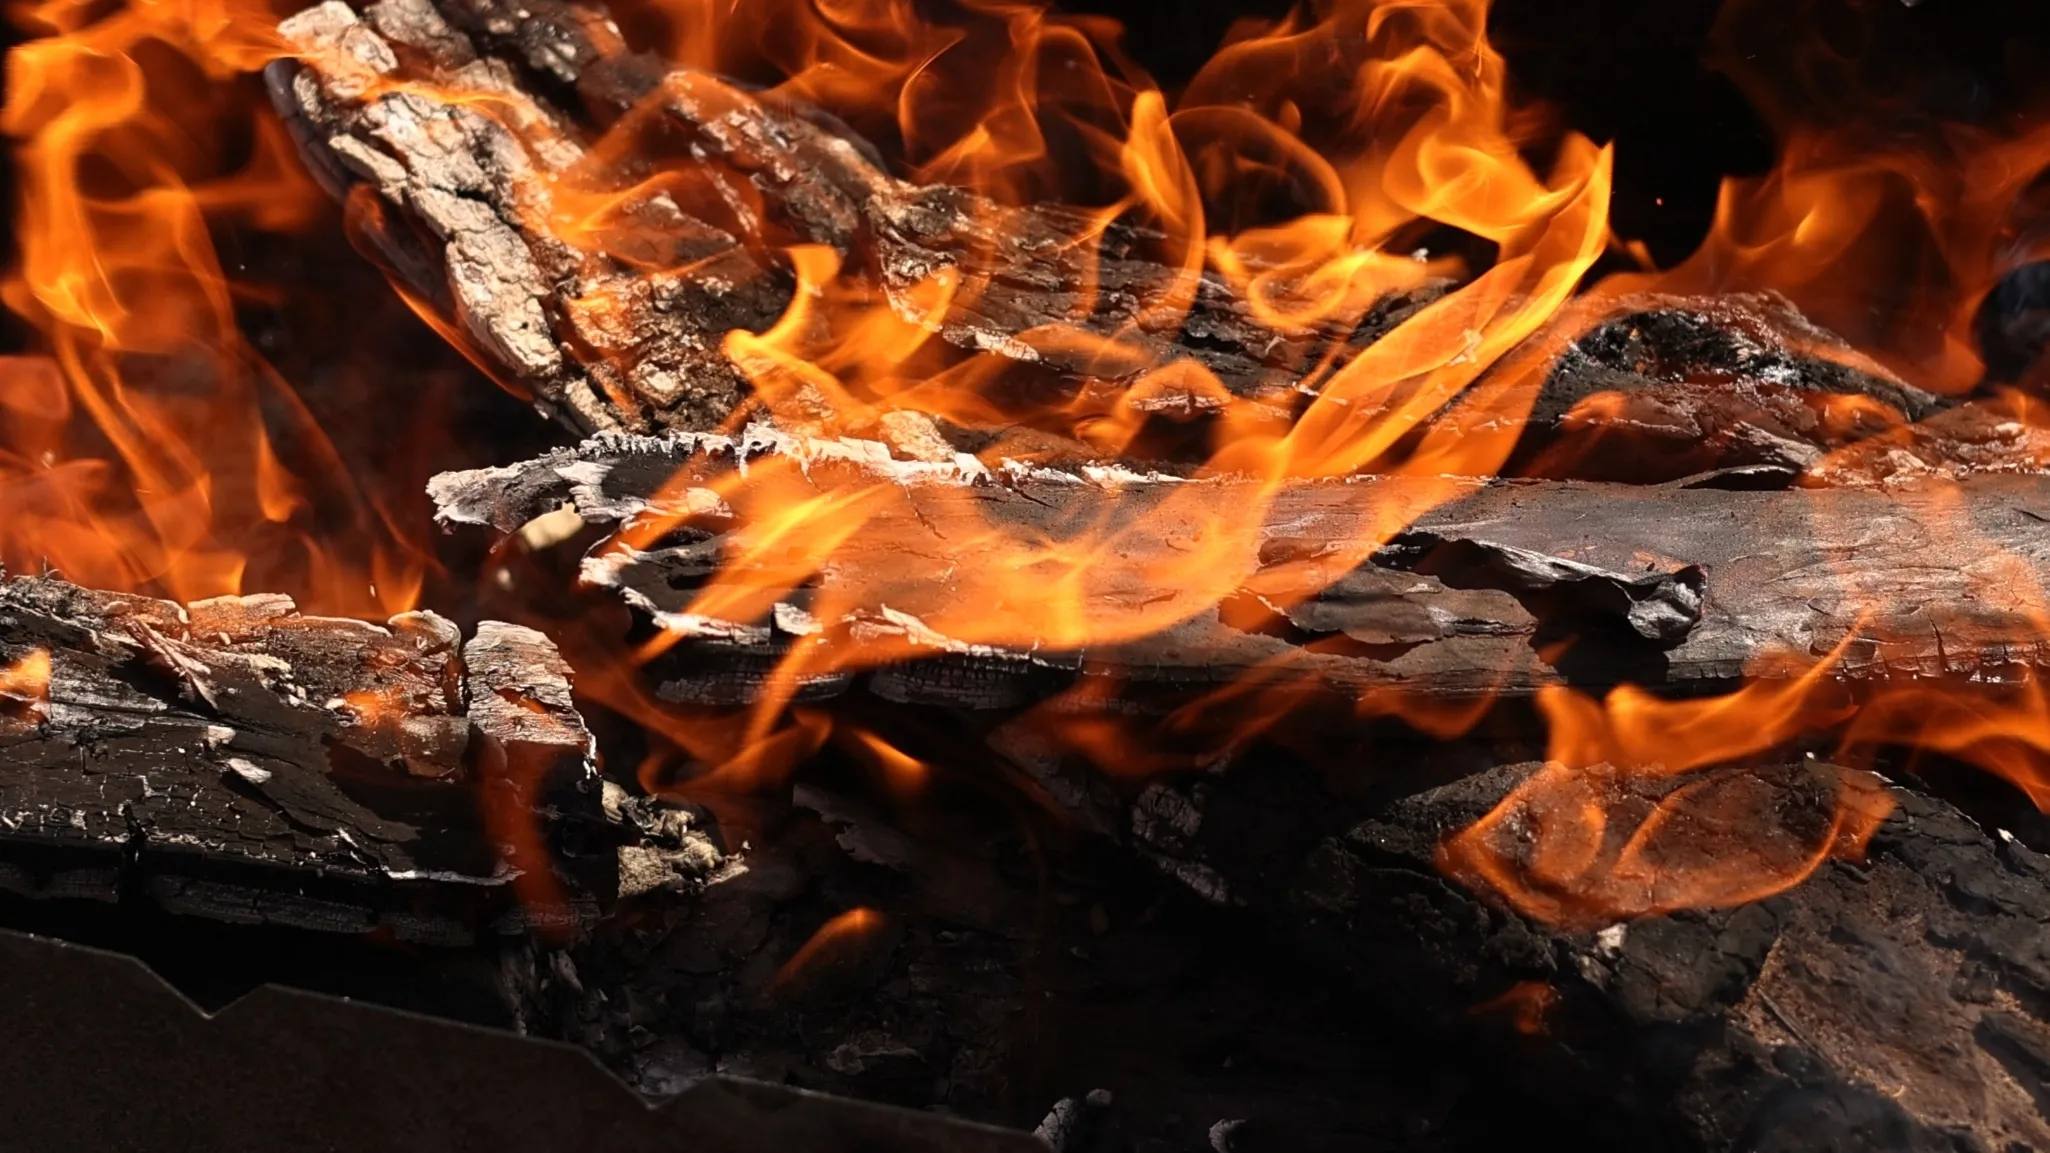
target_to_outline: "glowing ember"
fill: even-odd
[[[4,668],[0,668],[0,696],[14,702],[39,705],[48,700],[51,671],[51,659],[48,651],[37,649],[15,660]]]

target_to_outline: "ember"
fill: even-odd
[[[1950,56],[1893,67],[1890,52],[1962,17],[1833,0],[1729,0],[1683,40],[1744,95],[1779,151],[1697,191],[1698,224],[1642,229],[1644,174],[1534,51],[1613,19],[1600,1],[1538,33],[1510,0],[1327,0],[1231,22],[1209,56],[1161,71],[1146,27],[1024,0],[526,0],[172,4],[19,4],[2,125],[15,141],[17,249],[3,297],[22,337],[0,364],[1,562],[0,672],[0,914],[83,938],[143,915],[218,922],[203,950],[344,933],[483,995],[463,1018],[578,1043],[651,1096],[766,1080],[1028,1127],[1064,1152],[1180,1148],[1490,1147],[1541,1123],[1584,1143],[1902,1148],[2050,1146],[2042,857],[2050,848],[2050,476],[2040,316],[2050,125],[2023,39],[1972,102],[1938,100]],[[1628,76],[1640,44],[1608,33],[1584,76]],[[1482,1055],[1510,1089],[1432,1103]],[[338,952],[316,983],[350,989],[360,956]]]

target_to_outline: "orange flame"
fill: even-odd
[[[13,701],[38,704],[48,701],[52,666],[51,656],[47,650],[35,649],[0,670],[0,696]]]
[[[1857,851],[1891,808],[1882,790],[1857,777],[1818,771],[1810,778],[1737,762],[1844,719],[1851,710],[1819,701],[1833,689],[1828,662],[1819,662],[1796,678],[1754,681],[1728,697],[1666,702],[1634,689],[1620,688],[1599,704],[1567,689],[1547,689],[1539,698],[1552,735],[1547,764],[1517,786],[1492,812],[1445,842],[1439,862],[1451,875],[1499,893],[1522,913],[1553,923],[1596,924],[1681,908],[1743,904],[1799,884],[1831,854]]]
[[[1807,315],[1912,382],[1937,393],[1959,394],[1979,383],[1985,371],[1972,328],[1979,308],[2005,274],[2050,256],[2037,186],[2050,167],[2050,117],[2040,108],[1984,125],[1941,122],[1911,97],[1873,88],[1871,63],[1832,45],[1827,30],[1872,16],[1837,6],[1826,14],[1805,0],[1725,0],[1711,38],[1710,63],[1733,78],[1780,136],[1778,163],[1761,177],[1724,180],[1709,236],[1691,258],[1672,270],[1647,277],[1620,277],[1610,286],[1625,292],[1649,286],[1686,293],[1772,288],[1790,297]]]
[[[1505,61],[1488,41],[1486,0],[1333,0],[1271,23],[1250,21],[1174,96],[1123,54],[1116,25],[1015,0],[964,0],[947,20],[908,0],[647,0],[621,9],[626,28],[688,66],[549,177],[528,221],[589,262],[675,280],[726,274],[640,209],[664,196],[724,223],[759,217],[759,190],[654,151],[652,101],[686,96],[712,109],[788,99],[820,107],[886,146],[914,179],[964,187],[993,235],[1050,199],[1082,206],[1045,225],[1071,309],[1007,350],[1084,367],[1082,386],[1054,400],[1012,395],[1013,357],[958,349],[936,335],[999,288],[970,262],[885,293],[831,250],[750,233],[746,257],[789,272],[798,289],[774,326],[724,334],[722,349],[753,389],[747,413],[794,431],[912,441],[926,419],[986,435],[985,467],[1073,450],[1121,455],[1165,434],[1196,447],[1195,479],[1234,477],[1238,486],[1154,484],[1115,516],[1023,526],[993,517],[976,491],[828,478],[789,458],[763,458],[710,487],[669,493],[609,546],[644,549],[716,507],[730,551],[678,623],[634,654],[654,659],[703,622],[752,623],[830,570],[813,615],[892,626],[798,638],[746,716],[688,713],[656,704],[625,668],[586,669],[583,684],[675,746],[643,766],[653,790],[671,751],[702,766],[701,787],[758,787],[836,739],[900,794],[923,788],[930,768],[868,731],[843,728],[798,704],[807,683],[926,654],[937,643],[1069,652],[1151,636],[1244,597],[1285,609],[1358,565],[1421,514],[1507,461],[1552,353],[1608,301],[1642,289],[1777,288],[1863,350],[1807,349],[1957,393],[1983,375],[1969,326],[1998,278],[2047,250],[2014,209],[2050,162],[2045,124],[1928,132],[1909,145],[1796,119],[1732,64],[1780,127],[1785,148],[1772,174],[1726,184],[1709,240],[1677,269],[1611,279],[1573,300],[1608,241],[1611,153],[1578,135],[1537,139],[1538,116],[1512,103]],[[258,288],[231,277],[212,239],[226,228],[286,233],[328,220],[274,120],[252,113],[241,81],[284,51],[268,8],[251,0],[181,0],[95,7],[48,0],[17,10],[42,36],[13,52],[1,128],[20,143],[22,257],[3,299],[39,331],[37,355],[0,361],[0,564],[54,567],[97,587],[158,589],[186,599],[240,591],[252,565],[291,556],[310,607],[380,616],[411,606],[422,566],[373,501],[356,491],[298,399],[237,329],[235,306]],[[1446,869],[1534,916],[1573,923],[1757,898],[1863,843],[1885,808],[1859,778],[1804,770],[1779,778],[1754,763],[1805,739],[1838,733],[1845,761],[1895,743],[1960,756],[2050,801],[2050,706],[2036,685],[1889,688],[1858,709],[1832,695],[1831,658],[1796,672],[1773,666],[1725,698],[1670,702],[1624,687],[1598,703],[1560,688],[1543,696],[1551,760],[1443,850]],[[1118,689],[1095,679],[1034,714],[1068,749],[1108,766],[1143,771],[1200,764],[1254,739],[1290,740],[1282,720],[1316,696],[1301,668],[1266,666],[1149,729],[1063,709]],[[1361,350],[1329,348],[1288,366],[1286,395],[1240,395],[1200,361],[1158,354],[1214,278],[1282,345],[1325,326],[1349,332],[1376,303],[1444,276],[1464,281]],[[1262,566],[1257,545],[1283,485],[1371,472],[1406,478],[1399,500],[1362,485],[1352,527],[1315,560]],[[1352,703],[1357,720],[1391,715],[1445,738],[1477,724],[1488,699],[1437,705],[1379,690]],[[512,96],[412,86],[411,95],[475,107],[538,154],[564,130]],[[945,594],[889,563],[890,526],[916,522],[945,543]],[[1113,235],[1158,267],[1112,324],[1097,324]],[[629,356],[619,300],[598,291],[569,304],[593,358]],[[822,928],[785,972],[878,929],[881,915],[857,909]],[[1826,401],[1817,416],[1832,431],[1902,424],[1876,403]],[[1494,247],[1484,269],[1419,248],[1445,229]],[[1725,39],[1760,5],[1736,0],[1724,12]],[[1599,396],[1574,413],[1595,423],[1621,401]],[[1905,286],[1905,299],[1877,309],[1872,286]],[[33,656],[0,680],[30,691]]]
[[[41,36],[11,51],[0,129],[19,142],[20,186],[17,227],[21,256],[0,297],[39,331],[42,357],[0,361],[0,490],[10,514],[0,526],[0,562],[18,570],[50,567],[96,587],[161,591],[185,600],[240,592],[252,557],[268,572],[296,568],[299,598],[311,608],[380,617],[410,608],[422,567],[342,476],[295,476],[279,446],[323,471],[334,467],[332,452],[297,399],[243,337],[235,322],[237,299],[257,289],[227,274],[211,237],[220,227],[293,233],[324,219],[323,200],[298,165],[282,128],[231,84],[281,52],[268,7],[250,2],[139,4],[109,10],[54,1],[13,10]],[[351,507],[342,523],[369,526],[353,540],[316,518],[314,509]],[[238,160],[232,143],[248,140],[248,157]]]
[[[1514,1030],[1526,1036],[1535,1036],[1545,1032],[1547,1015],[1559,999],[1558,990],[1540,981],[1525,980],[1517,982],[1498,996],[1474,1007],[1472,1011],[1475,1015],[1501,1014]]]
[[[834,916],[813,933],[773,976],[766,989],[772,994],[789,994],[821,982],[832,970],[855,966],[866,960],[880,942],[890,924],[888,916],[867,907],[858,907]]]

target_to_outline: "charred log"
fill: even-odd
[[[273,94],[311,168],[350,206],[358,235],[404,292],[443,318],[445,332],[576,430],[706,430],[747,403],[748,385],[723,344],[728,332],[761,332],[783,315],[795,282],[774,250],[798,242],[837,251],[844,276],[967,355],[1013,362],[983,400],[1004,412],[1120,406],[1185,422],[1219,406],[1220,397],[1177,384],[1131,389],[1144,373],[1179,360],[1286,421],[1360,352],[1444,293],[1445,282],[1427,277],[1299,328],[1277,327],[1216,273],[1184,271],[1143,223],[1059,205],[1004,206],[959,188],[915,186],[890,176],[873,150],[830,117],[629,52],[598,9],[554,2],[508,8],[491,0],[385,0],[356,13],[334,2],[295,16],[282,31],[305,55],[272,69]],[[1535,393],[1511,470],[1560,478],[1662,481],[1713,469],[1748,468],[1744,484],[1781,487],[1839,449],[1932,414],[1939,402],[1856,358],[1779,299],[1625,300],[1571,347]],[[983,450],[997,433],[878,410],[852,427],[912,455]],[[578,205],[684,172],[704,186],[691,204],[666,191],[642,193],[597,221]],[[1058,433],[1005,428],[1004,437],[1029,436],[1038,455],[1090,460],[1097,452]],[[1201,449],[1174,437],[1127,451],[1165,467]],[[942,272],[953,287],[936,314],[929,285]]]
[[[939,324],[948,343],[1022,361],[1072,387],[1119,390],[1145,368],[1185,356],[1204,366],[1234,392],[1287,405],[1302,379],[1331,368],[1433,298],[1420,270],[1416,290],[1298,333],[1273,330],[1225,283],[1147,257],[1164,239],[1132,223],[1113,224],[1092,251],[1093,275],[1076,263],[1078,245],[1101,229],[1095,213],[1062,207],[1007,208],[956,188],[911,186],[888,175],[871,149],[825,115],[752,97],[721,80],[627,52],[598,10],[557,3],[520,6],[387,0],[357,16],[337,2],[298,15],[283,30],[307,55],[272,72],[273,93],[312,169],[342,198],[361,185],[357,225],[401,286],[448,318],[488,364],[535,393],[578,429],[708,428],[740,402],[742,383],[719,349],[728,330],[763,330],[787,305],[792,281],[768,256],[776,244],[826,244],[854,262],[908,319],[925,315],[915,290],[941,269],[966,286]],[[598,131],[629,118],[654,118],[667,156],[688,156],[711,180],[763,198],[763,214],[710,223],[661,193],[629,208],[636,251],[576,252],[555,233],[542,176],[600,177],[627,185],[661,167],[663,155],[620,158],[593,153]],[[1030,342],[1030,331],[1086,313],[1082,330],[1126,342],[1116,355]],[[1145,319],[1160,298],[1192,290],[1189,317],[1167,324]],[[508,110],[496,118],[453,102],[463,92],[484,92]],[[453,97],[382,91],[400,79]],[[1097,285],[1094,302],[1078,294],[1085,278]],[[1156,403],[1170,408],[1200,401],[1166,397]],[[546,97],[573,90],[573,106]]]
[[[887,700],[995,710],[1025,705],[1095,674],[1115,677],[1135,700],[1156,692],[1171,701],[1281,665],[1341,704],[1378,687],[1443,698],[1527,695],[1547,685],[1633,683],[1678,690],[1736,681],[1770,654],[1832,660],[1830,675],[1848,684],[1929,677],[2019,680],[2044,661],[2035,618],[1999,591],[2009,558],[2034,568],[2050,491],[2040,476],[1980,475],[1958,483],[1827,490],[1759,491],[1550,482],[1416,481],[1393,477],[1291,483],[1268,495],[1248,481],[985,468],[969,457],[947,464],[894,461],[880,444],[806,441],[758,431],[743,437],[600,438],[527,464],[438,477],[433,489],[445,521],[511,528],[565,502],[588,523],[613,526],[645,512],[675,518],[677,532],[645,548],[603,547],[583,562],[585,582],[617,592],[648,621],[682,638],[670,661],[650,668],[672,701],[744,704],[791,647],[890,636],[931,657],[868,671],[820,673],[803,687],[808,701],[861,691]],[[904,566],[902,556],[948,556],[954,542],[993,529],[1009,538],[1059,540],[1076,525],[1130,524],[1093,592],[1102,605],[1139,608],[1190,598],[1179,623],[1145,639],[1071,652],[1036,635],[977,645],[949,637],[942,622],[965,611],[945,566]],[[715,572],[747,580],[746,523],[707,488],[743,461],[781,455],[798,458],[806,493],[870,487],[888,491],[866,524],[810,579],[761,571],[763,587],[795,584],[761,620],[718,620],[693,612],[694,592]],[[1285,564],[1306,575],[1298,602],[1244,593],[1210,604],[1151,578],[1174,558],[1179,540],[1202,531],[1229,533],[1248,582]],[[1409,505],[1419,510],[1408,531],[1378,549],[1345,546],[1368,538],[1371,516]],[[853,604],[841,620],[814,620],[818,603]],[[1264,506],[1259,525],[1233,528]]]
[[[456,944],[491,926],[516,929],[532,916],[588,918],[610,864],[565,858],[571,906],[525,912],[509,891],[516,878],[476,816],[475,794],[497,784],[476,751],[532,743],[533,713],[492,705],[506,685],[567,705],[565,670],[540,635],[488,622],[466,646],[454,624],[430,613],[407,613],[384,625],[299,615],[288,597],[228,597],[181,606],[140,596],[91,592],[52,578],[17,578],[0,587],[0,659],[7,667],[0,731],[0,887],[23,896],[108,901],[141,898],[170,910],[232,921],[354,933],[383,929],[407,940]],[[532,809],[547,807],[567,825],[602,823],[583,736],[522,795]],[[583,733],[575,713],[557,709],[546,716],[566,732]],[[501,643],[509,631],[524,643],[515,650]]]
[[[1846,449],[1896,440],[1903,425],[1917,426],[1946,411],[1938,399],[1896,379],[1808,320],[1777,294],[1731,294],[1713,298],[1630,297],[1608,305],[1609,317],[1565,347],[1531,406],[1528,423],[1505,474],[1634,483],[1665,483],[1722,470],[1737,470],[1721,483],[1760,488],[1784,487],[1799,478],[1849,484],[1881,468],[1879,460],[1842,461]],[[1967,458],[1939,431],[1920,438],[1937,457]]]
[[[1478,1036],[1509,1082],[1552,1101],[1582,1101],[1598,1129],[1622,1147],[1729,1149],[1932,1149],[2034,1147],[2048,1139],[2041,1053],[2050,1032],[2044,1009],[2050,986],[2038,949],[2050,919],[2043,883],[2050,862],[2004,830],[1983,828],[1938,799],[1897,787],[1882,788],[1896,808],[1858,859],[1830,859],[1800,886],[1762,901],[1566,930],[1543,926],[1444,874],[1439,850],[1446,834],[1487,814],[1535,765],[1487,770],[1419,791],[1378,783],[1384,799],[1343,804],[1305,777],[1250,763],[1235,771],[1151,788],[1134,807],[1137,842],[1184,874],[1201,872],[1268,915],[1316,967],[1349,975],[1359,995],[1421,1027]],[[1850,772],[1814,764],[1753,769],[1786,805],[1813,804]],[[1756,829],[1723,830],[1731,849]]]

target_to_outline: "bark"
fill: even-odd
[[[488,621],[466,646],[454,624],[429,612],[407,613],[383,625],[299,615],[288,597],[228,597],[183,606],[139,596],[92,592],[52,578],[16,578],[0,587],[0,662],[9,668],[0,725],[0,887],[30,897],[149,900],[171,910],[228,920],[357,933],[382,928],[408,940],[456,944],[489,925],[516,929],[532,915],[587,917],[606,866],[564,858],[572,906],[529,915],[510,898],[511,871],[477,820],[474,796],[503,786],[478,750],[532,742],[536,713],[496,705],[511,688],[543,700],[559,754],[520,795],[532,807],[546,806],[566,825],[599,825],[587,736],[567,701],[566,670],[540,635]]]
[[[791,645],[899,639],[930,658],[813,677],[802,692],[811,701],[857,692],[891,701],[994,710],[1028,704],[1094,674],[1116,678],[1129,702],[1173,703],[1280,663],[1336,704],[1381,687],[1448,699],[1526,696],[1547,685],[1631,683],[1674,690],[1733,681],[1773,654],[1813,660],[1835,653],[1830,676],[1848,684],[1942,676],[2018,681],[2045,660],[2037,618],[2009,581],[2046,578],[2036,543],[2050,508],[2050,487],[2041,476],[1997,475],[1856,489],[1745,491],[1692,487],[1374,477],[1284,484],[1254,526],[1263,496],[1249,480],[1188,481],[1140,474],[895,461],[879,444],[804,441],[755,429],[742,437],[599,438],[519,466],[442,475],[431,488],[445,521],[511,528],[566,501],[589,524],[615,525],[651,509],[679,517],[677,531],[646,549],[600,548],[584,561],[583,576],[683,638],[668,660],[649,668],[672,701],[745,704]],[[1058,539],[1100,522],[1130,526],[1091,590],[1101,607],[1157,610],[1187,599],[1182,622],[1142,640],[1065,651],[1024,621],[1004,644],[967,643],[936,624],[969,613],[953,568],[902,559],[945,557],[989,527],[1020,539]],[[747,520],[711,491],[743,459],[762,467],[779,455],[801,464],[800,496],[878,486],[891,494],[815,574],[755,570],[767,589],[790,588],[760,619],[717,620],[692,611],[695,592],[716,570],[746,574]],[[1316,593],[1293,605],[1242,592],[1213,604],[1155,578],[1200,531],[1241,533],[1219,564],[1244,566],[1247,586],[1289,564]],[[1343,542],[1369,540],[1373,516],[1414,507],[1408,528],[1353,569]],[[813,605],[851,604],[839,620],[814,620]]]
[[[1101,454],[1058,429],[1027,427],[1046,412],[1129,408],[1186,422],[1218,407],[1221,398],[1180,382],[1131,391],[1141,375],[1175,360],[1198,365],[1230,392],[1289,420],[1362,350],[1444,294],[1446,282],[1424,276],[1309,325],[1277,327],[1215,272],[1184,272],[1168,240],[1141,222],[1062,205],[1005,206],[961,188],[914,185],[891,176],[873,150],[830,116],[629,52],[600,9],[551,1],[508,8],[497,0],[384,0],[357,13],[331,2],[293,17],[281,30],[305,55],[272,68],[272,92],[309,165],[351,208],[358,235],[400,286],[480,361],[577,430],[711,429],[746,403],[749,386],[723,345],[729,331],[761,332],[785,313],[794,280],[777,250],[794,242],[827,246],[841,257],[842,284],[877,298],[956,349],[917,370],[934,373],[970,354],[1012,363],[977,395],[1005,418],[982,428],[877,408],[860,413],[803,391],[784,419],[808,403],[839,429],[886,440],[907,456],[1030,443],[1037,456],[1089,460]],[[1560,322],[1592,325],[1564,355],[1526,403],[1531,415],[1511,468],[1547,477],[1660,481],[1717,468],[1745,468],[1747,485],[1781,485],[1823,463],[1825,454],[1930,415],[1940,403],[1855,357],[1776,297],[1632,298]],[[1202,459],[1203,437],[1164,432],[1125,451],[1163,468]],[[937,315],[923,285],[941,271],[953,279],[952,299]],[[655,183],[594,217],[585,202]],[[1447,421],[1497,419],[1447,412]]]

